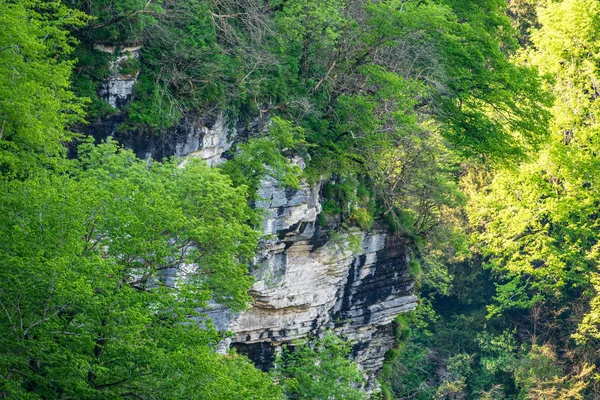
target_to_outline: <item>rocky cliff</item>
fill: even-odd
[[[220,352],[232,347],[245,354],[261,368],[268,369],[282,345],[301,338],[317,337],[330,328],[351,340],[354,344],[352,355],[369,376],[372,387],[376,385],[374,378],[382,366],[384,356],[396,343],[393,320],[397,315],[415,308],[417,299],[413,292],[414,281],[409,274],[409,252],[407,244],[388,233],[384,227],[375,227],[371,232],[355,231],[336,234],[336,221],[318,217],[321,212],[320,185],[302,184],[299,190],[283,189],[275,180],[268,178],[262,181],[255,206],[266,211],[263,227],[264,235],[251,271],[257,280],[249,292],[254,302],[245,312],[235,313],[216,303],[207,313],[219,330],[233,333],[219,345]],[[113,135],[143,158],[161,158],[167,156],[203,158],[212,165],[223,160],[223,155],[237,138],[246,136],[249,130],[259,129],[264,122],[259,120],[244,126],[228,126],[222,116],[207,118],[189,115],[175,128],[162,136],[119,135],[116,128],[122,120],[122,115],[118,113],[109,118],[92,124],[86,129],[98,139]],[[112,76],[104,85],[101,94],[114,107],[119,108],[128,101],[135,76],[120,74],[116,62]],[[134,52],[119,56],[136,57]],[[302,167],[303,160],[292,160]]]
[[[282,344],[289,343],[295,339],[318,336],[328,329],[332,329],[354,342],[353,357],[373,380],[382,365],[385,353],[396,344],[393,320],[397,315],[415,308],[417,300],[413,293],[413,280],[409,275],[407,245],[389,234],[382,228],[368,232],[356,231],[335,237],[332,233],[335,224],[327,223],[322,227],[316,220],[321,210],[318,185],[311,187],[305,183],[300,190],[285,190],[268,178],[262,184],[259,194],[262,200],[255,204],[268,212],[263,227],[265,233],[271,235],[262,241],[252,273],[257,279],[250,293],[255,303],[247,310],[235,316],[219,307],[208,313],[220,329],[234,332],[234,336],[225,342],[223,347],[233,346],[248,356],[263,369],[268,369],[276,352],[280,350]]]

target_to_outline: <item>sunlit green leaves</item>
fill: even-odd
[[[347,359],[351,348],[350,344],[337,337],[329,331],[324,337],[314,343],[312,349],[310,343],[297,344],[293,351],[286,350],[278,360],[274,372],[287,398],[291,400],[328,399],[333,398],[343,400],[364,400],[368,398],[363,388],[365,379],[363,374],[354,363]]]
[[[0,358],[1,385],[17,397],[29,392],[34,397],[118,398],[130,393],[167,398],[183,397],[229,399],[233,392],[245,393],[247,398],[279,398],[279,392],[268,379],[240,357],[226,358],[211,352],[219,337],[213,329],[191,322],[190,318],[202,318],[198,310],[211,298],[238,310],[245,306],[252,281],[247,272],[248,262],[253,256],[259,234],[249,224],[257,218],[246,203],[246,187],[233,188],[229,179],[195,159],[182,168],[172,161],[148,163],[110,142],[99,146],[86,145],[80,146],[80,158],[62,175],[38,172],[35,177],[25,180],[1,180],[0,215],[0,307],[1,352],[7,356]],[[247,381],[240,378],[235,371],[242,371]]]
[[[45,2],[32,0],[17,2],[2,0],[0,4],[0,105],[0,173],[4,175],[19,176],[30,174],[35,167],[41,164],[47,167],[58,164],[57,156],[64,152],[60,142],[72,139],[73,134],[64,128],[68,124],[82,119],[82,101],[76,98],[70,90],[70,76],[73,62],[65,58],[70,54],[74,42],[69,36],[67,29],[82,25],[85,20],[84,14],[64,7],[59,1]]]

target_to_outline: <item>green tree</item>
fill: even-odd
[[[596,396],[598,389],[592,385],[589,365],[597,364],[597,357],[589,352],[589,348],[597,346],[598,306],[595,285],[597,273],[598,213],[597,179],[598,159],[598,58],[599,18],[600,2],[585,0],[565,0],[554,2],[538,2],[536,17],[527,17],[539,25],[528,33],[532,46],[519,54],[518,60],[538,69],[545,78],[545,86],[556,97],[551,112],[550,135],[539,151],[516,167],[492,171],[475,178],[482,171],[473,172],[465,180],[480,181],[469,189],[471,201],[468,210],[472,225],[478,231],[473,237],[486,256],[486,266],[490,267],[497,286],[493,302],[488,307],[488,316],[505,326],[515,327],[523,347],[505,371],[510,376],[521,398],[584,398]]]
[[[122,45],[139,43],[142,39],[144,30],[151,26],[157,22],[156,17],[164,12],[164,8],[153,0],[120,0],[122,1],[109,0],[87,1],[77,0],[71,2],[70,6],[78,9],[84,12],[91,17],[89,23],[84,32],[81,32],[88,41],[95,41],[105,43]]]
[[[248,225],[255,219],[254,212],[247,206],[244,187],[233,188],[229,180],[199,161],[190,162],[184,169],[172,161],[150,165],[109,142],[101,146],[83,145],[67,174],[41,173],[27,181],[1,179],[1,229],[0,325],[3,334],[0,338],[0,392],[5,397],[28,398],[74,398],[97,399],[132,397],[230,399],[233,393],[243,394],[246,398],[279,399],[279,388],[240,356],[223,357],[212,351],[220,337],[198,311],[211,298],[239,310],[245,306],[251,281],[247,273],[248,261],[253,255],[259,234]]]
[[[82,101],[76,98],[70,89],[70,77],[73,61],[68,59],[74,44],[67,29],[83,25],[86,16],[81,12],[69,9],[57,1],[26,0],[17,2],[2,0],[0,4],[0,55],[0,97],[0,173],[9,176],[27,176],[40,164],[46,167],[56,167],[64,150],[61,144],[68,141],[75,135],[66,129],[66,125],[82,119]]]
[[[314,347],[309,343],[295,345],[293,350],[284,349],[283,353],[277,361],[274,373],[288,399],[313,399],[324,400],[333,398],[338,399],[359,400],[368,398],[362,387],[366,384],[364,374],[348,358],[351,348],[350,344],[340,339],[332,333],[327,333],[323,338],[315,342]]]
[[[594,271],[598,224],[597,209],[598,202],[593,190],[598,184],[595,171],[599,166],[595,155],[598,150],[596,116],[599,110],[594,88],[598,73],[598,64],[595,56],[600,28],[595,10],[600,6],[596,1],[564,1],[550,4],[539,10],[538,17],[541,27],[532,33],[532,41],[537,46],[526,54],[531,63],[548,76],[550,86],[556,97],[553,113],[551,140],[535,158],[516,169],[502,171],[496,174],[487,191],[474,196],[471,211],[473,224],[484,228],[479,239],[492,257],[491,265],[503,273],[508,283],[499,289],[498,298],[501,305],[527,307],[545,298],[561,299],[581,292],[577,289],[589,286],[589,274]],[[567,21],[578,20],[578,28],[574,29]]]
[[[299,177],[301,173],[301,169],[298,165],[294,165],[290,162],[290,158],[297,154],[305,154],[307,145],[302,128],[297,126],[291,121],[277,117],[273,117],[264,135],[251,137],[247,142],[238,145],[235,157],[218,167],[233,180],[235,185],[245,185],[249,187],[249,194],[253,199],[261,180],[269,175],[276,179],[285,187],[299,188]]]

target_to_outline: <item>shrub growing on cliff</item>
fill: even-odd
[[[298,189],[300,182],[299,177],[302,171],[300,166],[292,164],[288,158],[296,154],[303,154],[307,145],[305,141],[304,130],[296,125],[291,121],[277,117],[273,117],[264,135],[252,137],[245,143],[239,144],[233,158],[220,166],[221,170],[231,178],[235,185],[245,185],[249,187],[249,196],[254,197],[262,179],[268,175],[276,179],[282,186]]]
[[[332,333],[327,333],[323,338],[313,343],[306,343],[295,346],[293,350],[284,349],[283,353],[278,359],[273,374],[278,380],[287,398],[291,400],[326,400],[330,399],[347,400],[364,400],[368,398],[363,388],[366,382],[364,374],[353,362],[348,359],[351,348],[351,344],[342,340]]]

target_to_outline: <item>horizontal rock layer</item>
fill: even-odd
[[[300,190],[283,190],[271,178],[263,181],[259,194],[262,199],[255,204],[267,211],[263,229],[270,237],[262,242],[253,272],[257,280],[250,292],[254,302],[249,309],[239,314],[223,316],[224,309],[217,309],[208,313],[220,329],[233,332],[234,336],[222,343],[222,349],[232,346],[248,356],[260,367],[266,370],[271,366],[275,354],[285,344],[301,338],[317,337],[330,328],[355,343],[352,354],[371,379],[371,386],[375,385],[374,378],[382,366],[385,353],[396,344],[393,320],[397,315],[415,308],[417,299],[413,292],[414,282],[408,271],[409,257],[406,244],[390,235],[382,228],[371,232],[351,231],[336,238],[327,227],[319,227],[317,217],[321,210],[319,199],[319,185],[312,187],[304,183]]]

